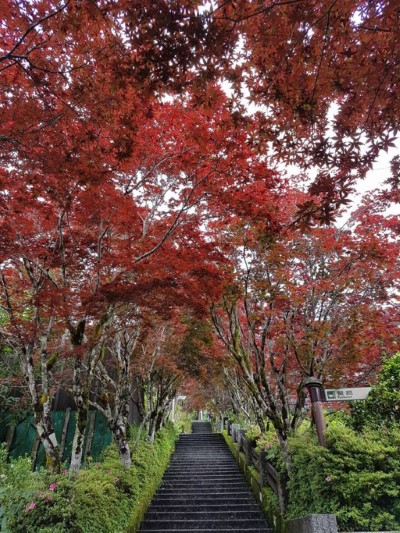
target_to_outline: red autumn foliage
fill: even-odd
[[[399,122],[399,6],[397,1],[367,2],[360,0],[227,1],[215,2],[129,0],[84,2],[76,0],[3,0],[0,27],[0,223],[2,337],[13,345],[29,384],[38,424],[43,424],[43,437],[58,463],[48,416],[57,363],[74,359],[77,396],[88,395],[94,373],[83,371],[88,359],[97,362],[120,305],[157,314],[161,321],[173,320],[177,309],[189,309],[197,319],[203,319],[211,302],[218,302],[225,286],[227,309],[256,346],[262,337],[263,319],[271,314],[271,334],[278,350],[274,364],[284,368],[289,390],[307,374],[320,375],[335,384],[345,372],[354,379],[392,345],[397,314],[390,299],[397,286],[398,219],[385,217],[379,209],[398,199],[398,159],[392,160],[391,190],[371,200],[358,212],[357,225],[348,232],[325,227],[347,201],[356,179],[364,177],[381,151],[393,146]],[[299,169],[298,185],[315,170],[307,194],[294,189],[277,169],[291,162]],[[249,115],[243,95],[256,105],[257,113]],[[227,95],[220,87],[227,81],[233,92]],[[324,320],[310,320],[310,316],[323,312]]]

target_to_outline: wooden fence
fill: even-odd
[[[254,467],[258,474],[258,479],[260,487],[270,487],[277,496],[282,514],[285,512],[286,505],[285,486],[285,479],[274,467],[268,460],[266,452],[256,450],[256,441],[248,438],[245,434],[247,432],[238,425],[232,422],[225,417],[222,422],[223,429],[225,429],[235,445],[238,451],[243,453],[245,458],[246,466],[250,466]]]

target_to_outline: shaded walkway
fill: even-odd
[[[192,435],[181,435],[169,467],[164,476],[162,484],[155,496],[143,522],[141,531],[163,532],[168,531],[195,532],[217,531],[265,533],[270,531],[252,493],[222,436],[211,432],[210,423],[194,422]]]

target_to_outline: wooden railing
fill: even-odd
[[[283,477],[268,460],[266,452],[256,450],[256,441],[246,437],[245,430],[241,428],[239,424],[234,424],[228,419],[224,418],[221,424],[237,447],[238,451],[243,453],[245,458],[246,466],[251,466],[255,468],[258,473],[258,478],[260,489],[267,486],[271,488],[273,492],[277,495],[281,512],[284,513],[286,505],[285,490],[285,481]]]

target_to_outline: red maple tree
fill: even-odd
[[[249,217],[236,220],[224,233],[224,238],[232,243],[233,275],[231,283],[227,284],[222,305],[214,308],[213,314],[216,331],[225,348],[239,366],[243,380],[257,407],[259,422],[266,418],[274,425],[289,468],[290,462],[287,450],[287,437],[294,432],[302,421],[305,396],[305,386],[309,377],[321,379],[330,385],[350,385],[357,382],[387,354],[393,349],[393,343],[398,337],[398,311],[395,297],[398,280],[398,243],[394,238],[387,219],[380,217],[381,231],[378,231],[377,218],[360,213],[353,229],[321,227],[304,231],[290,223],[296,215],[296,205],[303,194],[287,190],[281,201],[278,221],[286,228],[274,234],[262,223],[258,223]],[[296,398],[295,407],[291,406],[293,394]]]

